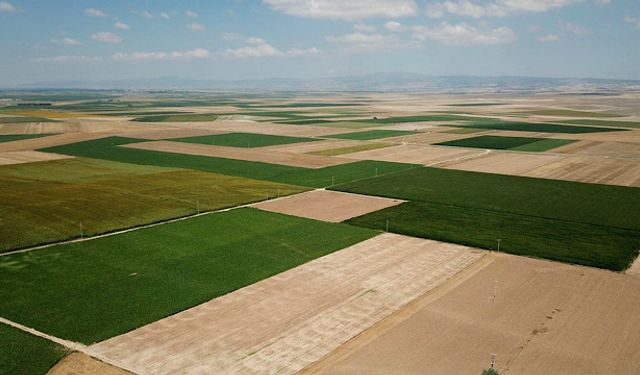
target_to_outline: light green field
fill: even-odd
[[[546,116],[563,117],[578,117],[599,118],[603,118],[624,117],[621,115],[601,112],[581,111],[577,110],[557,109],[543,109],[539,110],[534,110],[517,112],[521,114],[534,115]]]

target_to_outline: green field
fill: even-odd
[[[600,112],[582,111],[577,110],[555,109],[543,109],[539,110],[534,110],[518,112],[519,114],[536,115],[544,116],[565,117],[580,117],[603,118],[622,117],[622,115],[607,113]]]
[[[398,208],[392,208],[365,216],[353,221],[366,226],[380,227],[380,215],[387,215],[389,220],[397,220],[393,230],[403,233],[413,234],[486,247],[474,234],[476,226],[487,232],[488,238],[500,238],[511,244],[504,249],[516,253],[567,261],[573,258],[577,263],[619,270],[624,269],[640,248],[640,218],[629,212],[640,212],[640,189],[634,188],[580,183],[431,168],[417,168],[380,177],[337,186],[336,190],[410,200],[413,204]],[[582,236],[590,241],[597,237],[598,252],[587,241],[566,242],[561,246],[549,239],[566,235],[574,239]],[[455,215],[470,211],[469,218],[478,215],[478,223],[467,221],[464,227],[456,227]],[[536,236],[536,241],[525,241],[516,233],[529,231],[529,225],[538,229],[529,235]],[[423,203],[427,205],[437,205],[442,212],[438,216],[429,210],[421,208]],[[441,221],[432,232],[428,229],[431,221]],[[415,225],[424,225],[423,231],[417,231]],[[510,222],[512,228],[503,228]],[[406,216],[409,211],[413,212],[412,216]],[[572,227],[576,228],[574,232],[568,230]]]
[[[294,217],[247,208],[226,211],[88,241],[60,245],[43,250],[0,257],[0,316],[59,337],[88,344],[103,340],[158,320],[317,258],[370,238],[378,233],[367,229]]]
[[[544,123],[513,122],[501,121],[495,121],[483,120],[481,121],[473,121],[463,124],[457,124],[456,127],[463,128],[473,128],[497,130],[523,131],[532,132],[562,133],[571,134],[591,133],[602,132],[623,131],[626,129],[620,129],[597,127],[575,126]]]
[[[387,143],[363,143],[363,144],[347,147],[336,148],[318,151],[312,152],[309,154],[324,156],[334,156],[348,154],[357,152],[366,151],[395,146],[395,144]]]
[[[0,117],[0,124],[13,123],[24,123],[45,122],[57,122],[54,120],[42,117],[18,116],[20,117]]]
[[[411,131],[385,130],[370,130],[366,131],[329,135],[323,137],[328,138],[342,139],[361,140],[372,140],[385,138],[402,136],[413,135],[418,133]]]
[[[0,143],[20,140],[27,139],[38,138],[48,136],[54,134],[14,134],[10,135],[0,135]]]
[[[229,133],[222,134],[188,137],[169,139],[172,141],[203,144],[232,147],[251,148],[295,143],[319,141],[322,139],[271,135],[247,133]]]
[[[141,142],[145,140],[117,137],[111,137],[102,139],[71,144],[43,149],[44,151],[76,156],[80,156],[136,164],[191,169],[222,174],[303,186],[322,188],[331,185],[332,181],[337,184],[375,176],[415,167],[410,164],[396,163],[377,161],[362,161],[346,164],[316,169],[310,169],[290,166],[239,160],[135,149],[117,146],[122,144]]]
[[[153,115],[137,117],[130,121],[143,122],[202,122],[213,121],[217,119],[217,115],[213,114],[176,114],[172,115]]]
[[[0,375],[43,375],[63,357],[70,352],[66,348],[40,337],[35,336],[4,324],[0,324],[0,360]]]
[[[462,147],[479,148],[506,150],[511,150],[537,152],[545,151],[565,145],[574,142],[573,140],[549,139],[542,138],[520,137],[485,136],[476,137],[456,140],[439,143],[436,144],[438,145]]]
[[[136,165],[89,159],[77,158],[36,163],[0,166],[0,217],[12,219],[0,221],[0,252],[87,235],[92,235],[187,215],[202,211],[214,210],[266,199],[268,196],[285,195],[306,190],[300,187],[190,170]]]
[[[580,125],[597,126],[614,127],[623,128],[640,128],[640,122],[634,121],[621,121],[605,120],[583,119],[578,120],[562,120],[561,122],[564,124],[571,124]]]
[[[389,125],[392,124],[405,123],[418,122],[447,121],[452,121],[469,120],[471,117],[464,116],[444,114],[429,114],[427,115],[403,116],[399,116],[384,118],[371,119],[361,120],[356,120],[362,122],[366,122],[374,124],[385,124]]]

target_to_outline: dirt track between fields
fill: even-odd
[[[307,369],[306,373],[341,374],[479,374],[489,366],[491,353],[497,353],[497,368],[501,374],[534,375],[541,374],[639,374],[640,367],[640,280],[626,275],[600,270],[501,254],[491,254],[494,260],[459,284],[441,293],[428,294],[386,319]]]
[[[315,190],[276,200],[263,202],[254,205],[255,208],[273,212],[331,222],[340,222],[354,217],[359,216],[403,203],[401,200],[377,197],[355,194],[324,190]]]
[[[260,148],[241,148],[167,141],[153,141],[151,142],[138,143],[125,145],[125,147],[147,150],[167,152],[214,157],[261,162],[309,168],[319,168],[348,163],[353,161],[347,159],[304,154],[298,154],[267,150],[263,150]]]
[[[211,373],[241,374],[262,373],[293,373],[313,363],[345,342],[424,293],[436,287],[480,258],[485,252],[461,246],[390,234],[382,235],[313,261],[175,315],[90,347],[91,351],[116,361],[142,374]]]

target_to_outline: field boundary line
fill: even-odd
[[[277,201],[289,197],[317,190],[324,190],[327,188],[314,188],[316,189],[306,190],[301,192],[274,198],[252,202],[236,206],[207,211],[189,215],[142,225],[110,232],[89,237],[77,238],[40,245],[6,252],[0,253],[0,257],[30,252],[33,251],[40,250],[59,245],[89,241],[97,239],[126,233],[148,228],[164,225],[206,215],[231,211],[237,209],[251,207],[259,203]]]

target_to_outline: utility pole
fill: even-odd
[[[500,252],[500,245],[502,240],[500,239],[498,239],[497,242],[497,251]]]

